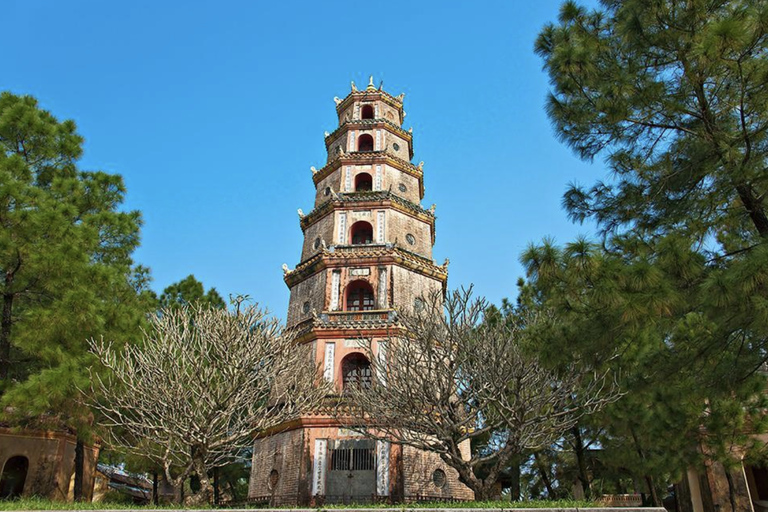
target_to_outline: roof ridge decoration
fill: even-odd
[[[382,100],[397,108],[402,112],[405,93],[395,96],[383,90],[383,80],[377,89],[373,82],[372,74],[369,78],[369,83],[365,90],[359,90],[353,81],[351,81],[351,92],[343,99],[339,99],[338,97],[334,97],[337,113],[341,112],[353,98],[365,97],[372,95],[380,95]]]

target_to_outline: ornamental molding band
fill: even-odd
[[[284,264],[284,280],[290,292],[286,324],[296,343],[310,346],[318,371],[318,382],[327,381],[334,391],[328,403],[345,403],[344,386],[370,382],[373,378],[368,348],[375,348],[375,358],[385,362],[388,348],[401,335],[397,309],[411,307],[425,294],[446,292],[448,267],[434,262],[435,212],[421,205],[424,195],[423,165],[413,165],[413,134],[403,129],[403,95],[393,96],[374,85],[372,76],[366,89],[358,90],[353,83],[351,92],[343,99],[335,98],[338,126],[324,137],[328,161],[321,169],[311,167],[315,201],[312,207],[297,210],[304,239],[300,261],[293,270]],[[258,435],[254,440],[248,500],[271,506],[323,505],[332,503],[403,502],[426,496],[434,500],[471,500],[474,495],[436,455],[395,444],[386,438],[373,440],[374,426],[347,427],[322,409],[302,416]],[[445,484],[437,488],[431,477],[438,469],[446,474]],[[377,375],[379,383],[387,383],[387,375]]]

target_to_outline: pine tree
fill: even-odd
[[[768,245],[768,222],[764,202],[768,182],[768,4],[752,0],[602,1],[600,9],[590,12],[570,1],[563,4],[559,21],[544,28],[535,46],[553,83],[547,108],[559,137],[585,159],[604,157],[614,176],[589,188],[570,186],[563,204],[574,221],[595,220],[603,238],[599,245],[580,240],[561,249],[548,242],[530,248],[523,257],[529,276],[528,300],[552,315],[539,326],[544,348],[556,361],[570,350],[580,358],[599,359],[620,371],[626,398],[605,409],[601,417],[608,430],[603,444],[617,462],[639,469],[653,494],[654,479],[677,477],[702,455],[699,446],[706,443],[708,455],[728,463],[728,449],[735,443],[748,443],[748,434],[765,430],[760,409],[764,404],[764,378],[756,373],[768,357]]]
[[[98,171],[82,171],[76,166],[82,154],[83,137],[78,135],[74,121],[59,121],[50,113],[40,108],[34,98],[5,92],[0,95],[0,277],[0,304],[2,311],[0,326],[0,409],[6,421],[40,427],[67,428],[76,431],[81,441],[87,437],[92,415],[79,401],[77,390],[88,388],[87,367],[93,363],[86,340],[98,332],[128,340],[140,338],[139,330],[152,303],[147,288],[148,270],[134,265],[131,256],[139,241],[140,214],[135,211],[120,211],[126,189],[120,176]]]
[[[226,303],[215,288],[211,288],[206,292],[202,283],[195,278],[191,273],[190,275],[178,282],[172,284],[165,288],[159,299],[160,307],[166,308],[173,307],[178,307],[198,303],[209,307],[221,309],[226,308]]]

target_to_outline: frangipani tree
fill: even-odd
[[[207,471],[229,462],[250,445],[255,434],[274,427],[296,416],[300,411],[316,407],[327,391],[316,383],[317,369],[309,353],[294,343],[292,335],[257,307],[237,307],[234,311],[196,305],[164,309],[154,318],[140,345],[127,345],[119,351],[111,342],[91,340],[91,349],[107,372],[93,372],[93,395],[104,397],[92,405],[101,413],[103,425],[110,428],[110,442],[124,450],[148,457],[164,468],[166,478],[178,487],[191,473],[199,476],[201,487],[199,501],[210,500],[212,491]]]
[[[551,372],[524,349],[524,330],[514,323],[483,317],[488,305],[484,299],[473,299],[470,292],[452,292],[444,300],[440,293],[424,299],[424,307],[417,311],[401,311],[398,317],[403,333],[388,340],[385,348],[370,356],[373,380],[370,386],[359,385],[345,388],[346,398],[338,409],[338,416],[369,436],[385,439],[438,454],[444,462],[457,471],[461,482],[473,490],[478,500],[489,499],[501,471],[524,452],[548,446],[574,425],[579,418],[600,408],[618,396],[606,376],[583,371]],[[467,453],[468,443],[476,439],[487,440],[483,449]]]

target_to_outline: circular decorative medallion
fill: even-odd
[[[441,469],[437,469],[433,472],[432,479],[433,482],[436,487],[441,488],[445,486],[446,482],[446,473]]]
[[[393,143],[393,148],[395,151],[399,151],[400,148],[399,144],[395,143]]]
[[[310,312],[310,303],[309,301],[305,301],[303,304],[303,305],[302,309],[305,314]]]
[[[314,240],[313,247],[316,250],[320,247],[321,243],[321,239],[322,238],[318,237]]]
[[[405,184],[401,183],[398,186],[399,191],[404,193],[407,192],[407,188]]]
[[[272,470],[269,476],[268,487],[270,491],[275,489],[276,486],[279,480],[279,474],[277,470]]]
[[[414,245],[416,241],[415,236],[409,233],[408,233],[405,238],[407,243],[410,245]]]

